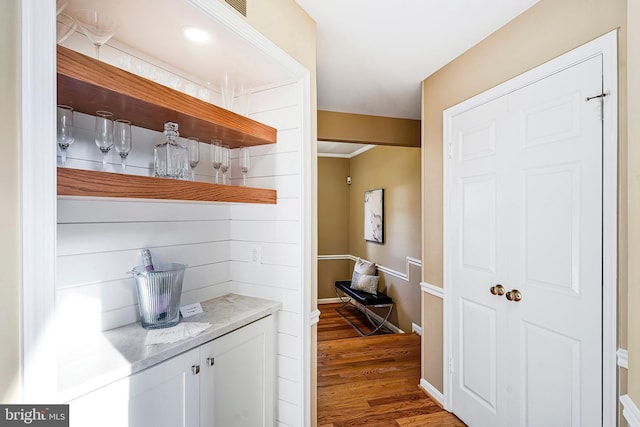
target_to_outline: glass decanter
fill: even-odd
[[[178,129],[178,123],[168,122],[164,126],[164,133],[166,137],[165,141],[156,145],[154,149],[154,173],[156,177],[180,179],[184,180],[189,178],[188,156],[187,147],[182,145],[177,142],[177,138],[179,134]]]

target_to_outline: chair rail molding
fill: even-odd
[[[625,419],[630,427],[640,427],[640,410],[629,396],[630,395],[625,394],[620,397],[620,402],[623,407],[623,415]]]
[[[407,282],[411,282],[411,265],[422,268],[421,260],[407,256],[405,259],[405,273],[392,269],[376,263],[376,268],[380,271],[384,273],[403,280]],[[359,257],[349,254],[339,254],[337,255],[318,255],[317,259],[318,261],[337,260],[346,260],[357,261]]]
[[[628,369],[628,353],[626,349],[618,348],[617,353],[616,351],[617,361],[617,366],[623,368]]]
[[[310,324],[311,326],[316,324],[319,322],[321,313],[318,309],[314,310],[310,313]]]
[[[422,291],[431,295],[439,298],[442,299],[445,297],[444,288],[425,282],[421,282],[420,285]]]

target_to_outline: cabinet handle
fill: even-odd
[[[191,368],[192,374],[195,375],[199,374],[200,370],[200,365],[193,365]]]
[[[214,358],[212,357],[210,357],[206,359],[206,362],[209,367],[215,366],[214,365]]]

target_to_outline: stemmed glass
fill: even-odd
[[[226,174],[230,167],[230,150],[229,146],[225,145],[221,147],[222,153],[220,170],[222,171],[223,179],[223,184],[226,184]]]
[[[199,139],[195,137],[189,137],[187,146],[188,150],[189,164],[191,171],[191,180],[195,182],[195,169],[199,162]]]
[[[63,167],[66,167],[66,156],[68,147],[74,142],[73,131],[73,108],[65,105],[57,105],[57,143],[61,151],[61,162]]]
[[[239,155],[240,153],[239,161],[240,167],[243,177],[243,186],[246,186],[246,180],[247,174],[250,168],[250,152],[249,147],[241,147]]]
[[[121,157],[122,173],[125,173],[126,169],[126,160],[128,155],[132,148],[131,122],[127,120],[119,119],[115,121],[115,130],[114,147]]]
[[[235,91],[236,89],[234,80],[228,75],[230,74],[225,73],[221,81],[220,88],[222,100],[223,107],[231,112],[235,96]]]
[[[212,164],[215,171],[215,183],[218,184],[219,182],[219,170],[221,166],[222,162],[222,141],[219,139],[212,139],[212,145],[211,149],[212,157]]]
[[[112,122],[113,113],[106,111],[96,111],[95,132],[95,142],[103,155],[103,171],[106,170],[107,159],[107,155],[114,143],[113,130],[113,120]]]
[[[94,44],[96,51],[96,58],[99,59],[100,47],[108,41],[114,34],[117,28],[117,23],[113,17],[102,11],[88,9],[84,9],[75,12],[75,17],[80,27],[88,39]]]

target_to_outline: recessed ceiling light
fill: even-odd
[[[209,40],[210,38],[209,34],[203,30],[193,27],[186,27],[183,31],[185,36],[190,40],[199,43],[203,43]]]

